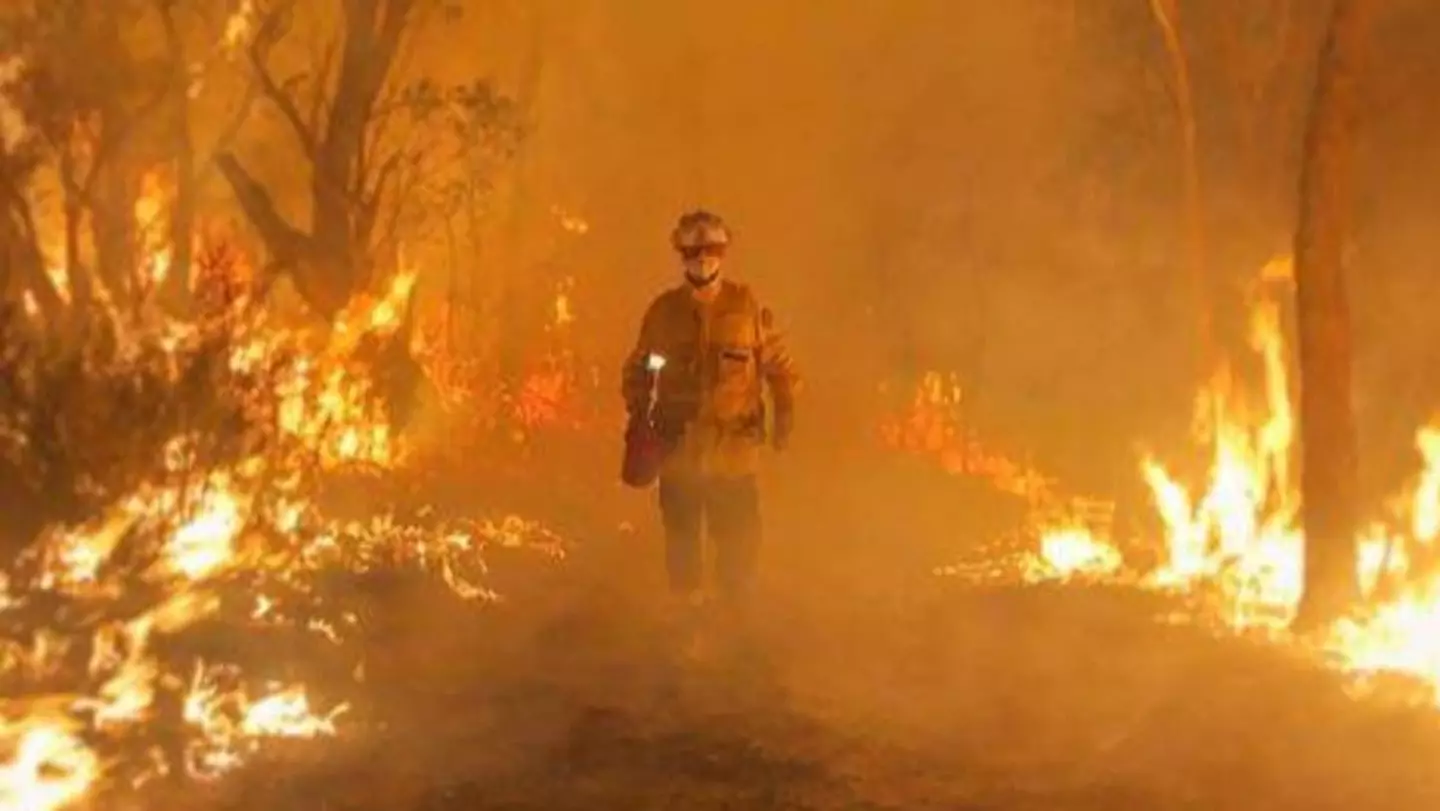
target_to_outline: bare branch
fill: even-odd
[[[276,263],[281,267],[292,268],[300,262],[307,252],[308,236],[286,221],[279,212],[270,193],[229,153],[221,153],[215,157],[215,165],[230,184],[242,209],[270,250]]]
[[[294,0],[290,0],[264,17],[248,49],[248,57],[255,79],[264,95],[279,111],[290,126],[306,155],[312,158],[317,152],[317,137],[300,112],[294,97],[275,79],[268,67],[269,51],[284,33],[284,17],[294,5]]]
[[[314,81],[315,90],[312,97],[308,119],[310,131],[320,133],[326,124],[324,120],[325,103],[327,99],[328,91],[336,65],[336,59],[341,43],[340,37],[336,36],[330,38],[321,55]]]
[[[218,156],[229,151],[258,99],[260,94],[259,88],[253,85],[248,88],[235,114],[227,124],[222,128],[208,157],[200,161],[192,169],[198,179],[207,176]]]
[[[378,96],[390,73],[401,36],[407,25],[414,0],[391,0],[381,21],[379,0],[346,0],[346,35],[328,122],[316,156],[312,185],[314,204],[315,237],[319,243],[337,248],[353,240],[353,207],[358,189],[356,174],[367,128]]]
[[[394,196],[396,203],[391,209],[386,219],[386,224],[382,232],[383,240],[388,242],[396,238],[403,215],[408,209],[406,202],[412,197],[414,190],[418,187],[423,176],[421,172],[410,172],[406,177],[396,188]],[[381,199],[377,197],[376,203]]]
[[[354,188],[352,192],[359,201],[379,196],[379,186],[383,184],[383,178],[372,178],[371,153],[385,144],[392,129],[389,125],[398,114],[412,108],[407,89],[403,85],[393,87],[376,105],[363,131],[354,170]],[[402,141],[382,163],[374,174],[386,173],[386,167],[410,150],[422,129],[411,127]]]
[[[410,75],[418,49],[399,49],[409,28],[407,24],[413,0],[399,0],[391,10],[391,15],[405,15],[396,20],[399,27],[394,36],[392,64],[384,80],[391,86],[392,91],[389,96],[377,102],[373,115],[379,120],[386,118],[397,109],[404,109],[406,102],[404,77]],[[383,86],[377,89],[377,95],[384,90]]]
[[[383,197],[386,187],[406,156],[405,150],[396,150],[380,165],[375,174],[375,178],[368,191],[364,192],[361,203],[368,205],[378,205],[379,200]]]
[[[18,232],[16,242],[21,258],[21,272],[28,288],[33,292],[43,312],[50,314],[57,313],[62,303],[54,282],[45,271],[45,259],[39,243],[38,229],[35,222],[33,209],[29,201],[13,181],[8,179],[0,185],[0,198],[6,203],[15,228]]]

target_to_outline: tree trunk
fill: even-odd
[[[1218,360],[1214,322],[1214,298],[1208,266],[1203,188],[1199,162],[1198,129],[1188,62],[1179,32],[1178,9],[1175,0],[1150,0],[1151,12],[1160,30],[1172,65],[1176,110],[1181,136],[1179,157],[1184,185],[1184,229],[1189,246],[1192,285],[1199,313],[1197,328],[1198,350],[1198,370],[1201,376],[1208,374]]]
[[[515,397],[524,383],[528,350],[536,337],[531,332],[538,322],[533,318],[535,298],[543,283],[536,272],[542,260],[537,260],[536,233],[529,217],[541,207],[544,194],[535,187],[543,178],[543,168],[537,166],[537,151],[526,149],[518,156],[509,190],[508,213],[504,228],[509,238],[508,262],[493,262],[486,270],[494,279],[494,317],[499,384],[502,397]],[[526,126],[539,129],[545,111],[543,93],[550,65],[545,50],[545,32],[548,19],[542,6],[537,5],[532,10],[529,45],[517,84],[522,105],[521,115]],[[547,238],[543,232],[538,238]]]
[[[271,257],[270,265],[278,272],[289,272],[299,296],[321,317],[329,320],[345,306],[352,291],[338,281],[343,278],[344,269],[335,270],[333,257],[320,253],[310,235],[290,225],[279,213],[273,198],[265,188],[249,174],[232,154],[223,153],[215,157],[215,164],[230,185],[242,210],[259,235]]]
[[[171,263],[160,291],[161,300],[166,306],[182,311],[188,306],[194,259],[194,244],[197,215],[198,185],[193,143],[188,122],[187,103],[182,95],[175,125],[177,145],[175,180],[175,196],[170,214],[169,231],[173,254]]]
[[[74,156],[68,144],[60,153],[60,169],[63,179],[64,243],[62,265],[64,272],[66,293],[73,304],[72,316],[84,320],[93,301],[93,291],[89,271],[84,267],[81,251],[81,234],[84,216],[84,209],[75,180]]]
[[[289,272],[301,297],[321,318],[332,319],[348,302],[352,296],[370,282],[374,246],[356,230],[358,206],[362,206],[367,180],[375,170],[367,141],[377,98],[383,89],[415,6],[415,0],[344,0],[345,31],[339,71],[326,107],[324,134],[317,137],[302,122],[307,141],[312,141],[311,223],[307,231],[286,222],[276,208],[272,195],[227,151],[216,156],[215,164],[232,188],[243,211],[274,257],[273,268]],[[298,121],[294,100],[269,77],[266,95]]]
[[[0,296],[9,301],[16,291],[14,280],[23,274],[18,272],[24,261],[21,252],[23,246],[22,239],[18,233],[18,228],[10,212],[0,212]]]
[[[135,224],[135,205],[139,190],[139,179],[125,160],[115,155],[108,164],[99,170],[101,174],[94,199],[89,207],[91,232],[95,254],[95,277],[101,281],[117,306],[128,308],[135,300],[140,274],[144,271],[140,266]]]
[[[194,136],[190,124],[189,63],[183,38],[174,15],[176,11],[171,4],[163,3],[160,9],[171,67],[170,90],[169,129],[173,140],[175,197],[170,213],[169,232],[173,254],[171,264],[158,292],[163,306],[182,311],[188,306],[198,201],[199,173],[196,160]]]
[[[342,281],[350,294],[369,283],[368,251],[375,246],[365,244],[356,228],[356,199],[361,195],[373,155],[367,153],[367,133],[378,97],[391,70],[415,0],[345,0],[345,35],[340,66],[324,134],[315,156],[312,179],[312,236],[319,251],[333,258],[337,266],[351,275]]]
[[[1300,378],[1299,426],[1302,449],[1301,493],[1305,548],[1304,591],[1296,621],[1297,629],[1316,628],[1342,615],[1358,596],[1356,573],[1358,514],[1357,434],[1351,394],[1352,366],[1350,324],[1343,269],[1343,248],[1351,226],[1352,160],[1360,99],[1357,84],[1371,6],[1370,0],[1335,0],[1319,60],[1305,140],[1300,183],[1300,207],[1295,256]]]
[[[28,201],[18,192],[13,184],[8,182],[0,182],[0,223],[0,229],[10,266],[4,290],[8,293],[22,290],[31,293],[42,317],[50,324],[56,324],[63,313],[63,301],[46,271],[46,259],[39,243],[33,212]]]
[[[116,306],[126,309],[135,302],[140,272],[135,217],[135,204],[139,194],[140,173],[129,145],[140,114],[128,107],[119,93],[105,93],[98,104],[99,128],[87,174],[85,191],[94,256],[94,279],[104,287]],[[98,28],[96,46],[100,59],[132,70],[134,62],[126,46],[117,14],[97,16]]]

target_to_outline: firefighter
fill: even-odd
[[[791,436],[797,374],[777,331],[771,311],[761,305],[749,286],[722,276],[721,268],[731,237],[725,223],[713,213],[701,210],[682,215],[672,233],[672,243],[682,262],[683,281],[655,298],[644,314],[637,342],[624,367],[622,392],[632,417],[649,409],[665,453],[659,475],[659,505],[665,536],[665,559],[671,592],[681,612],[693,615],[705,602],[702,527],[714,546],[716,592],[723,603],[735,607],[752,587],[761,533],[757,472],[761,451],[768,442],[776,451],[786,449]]]

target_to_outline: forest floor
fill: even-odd
[[[579,467],[599,473],[522,492],[532,514],[564,502],[565,533],[579,536],[562,562],[509,551],[492,561],[500,604],[476,606],[421,592],[398,604],[372,667],[367,699],[383,721],[317,746],[302,762],[263,762],[209,789],[214,808],[528,811],[578,809],[1209,809],[1440,808],[1440,718],[1427,712],[1349,698],[1338,679],[1277,648],[1155,622],[1156,598],[1119,589],[978,587],[933,574],[998,522],[941,482],[859,452],[834,451],[817,460],[778,459],[767,480],[765,580],[749,621],[699,661],[679,658],[664,620],[659,538],[645,497],[608,489],[608,464]],[[480,499],[474,482],[423,496],[444,500]],[[167,801],[156,795],[150,807],[195,808],[196,796]],[[486,487],[486,498],[508,498],[503,487]]]

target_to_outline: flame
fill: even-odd
[[[187,772],[198,779],[215,779],[237,768],[257,749],[259,742],[268,739],[309,739],[334,736],[337,732],[335,720],[348,709],[344,704],[327,713],[318,713],[312,708],[303,686],[271,686],[269,693],[256,700],[250,700],[243,689],[225,688],[226,682],[233,680],[234,673],[228,669],[207,667],[200,663],[196,668],[184,704],[184,719],[192,726],[204,731],[204,735],[187,753]]]
[[[319,586],[331,572],[367,572],[382,566],[411,567],[428,573],[464,600],[496,599],[483,584],[485,551],[492,545],[531,545],[558,556],[559,540],[534,522],[400,524],[382,513],[367,523],[332,521],[307,497],[322,472],[358,464],[395,470],[407,457],[375,393],[374,367],[362,358],[378,340],[398,336],[417,280],[415,272],[398,273],[378,295],[355,300],[326,331],[310,332],[280,328],[251,299],[237,266],[196,281],[202,321],[182,324],[154,311],[112,314],[123,338],[113,374],[135,374],[142,358],[156,359],[164,374],[178,375],[180,356],[216,346],[216,330],[224,336],[219,367],[243,381],[237,406],[264,428],[264,441],[232,458],[208,459],[198,435],[172,436],[152,473],[87,522],[47,529],[11,572],[0,572],[0,613],[24,636],[0,639],[0,659],[9,678],[38,685],[75,682],[65,695],[12,699],[0,713],[0,811],[58,811],[84,803],[111,783],[138,782],[157,772],[179,768],[195,779],[217,779],[242,765],[269,740],[316,740],[339,734],[346,702],[326,700],[304,684],[259,680],[235,665],[188,661],[163,640],[182,633],[201,633],[205,623],[298,627],[326,647],[346,645],[361,622],[359,611],[324,595]],[[185,744],[181,764],[136,757],[132,742],[153,724],[177,729]],[[137,205],[137,219],[160,217],[165,205],[156,181]],[[41,612],[40,624],[24,612],[39,601],[72,601],[82,610]],[[143,249],[153,258],[167,246],[147,240]]]
[[[577,428],[583,422],[577,412],[580,386],[579,369],[569,337],[576,318],[572,295],[575,284],[574,277],[567,277],[558,284],[552,299],[552,313],[546,328],[551,344],[546,352],[531,365],[511,399],[510,408],[512,417],[523,433],[564,424]]]
[[[1357,674],[1393,673],[1406,674],[1429,686],[1435,696],[1440,689],[1440,581],[1433,579],[1410,588],[1399,598],[1381,605],[1368,616],[1346,619],[1337,624],[1324,642],[1325,649],[1336,657],[1344,669]]]
[[[1431,547],[1440,531],[1440,427],[1427,426],[1420,429],[1417,435],[1416,445],[1423,461],[1423,469],[1411,500],[1411,534],[1422,546]]]
[[[235,552],[234,544],[243,526],[243,509],[240,497],[228,489],[217,488],[206,490],[201,496],[193,516],[177,529],[170,538],[166,547],[166,562],[168,570],[191,580],[201,580],[216,574],[233,559]]]
[[[1440,706],[1440,573],[1414,566],[1431,551],[1440,526],[1440,425],[1420,428],[1415,441],[1423,467],[1407,500],[1409,527],[1369,526],[1357,540],[1357,579],[1369,603],[1313,640],[1293,640],[1286,630],[1294,617],[1302,591],[1304,539],[1298,522],[1300,499],[1290,468],[1296,431],[1278,303],[1262,296],[1252,310],[1251,346],[1259,356],[1264,403],[1254,411],[1232,394],[1229,373],[1219,373],[1199,397],[1202,434],[1211,445],[1210,469],[1202,487],[1189,489],[1152,457],[1142,460],[1141,470],[1165,530],[1162,560],[1142,581],[1153,588],[1203,593],[1211,609],[1233,629],[1257,632],[1311,646],[1344,671],[1362,679],[1378,673],[1398,674],[1427,686]],[[1042,557],[1063,573],[1067,560],[1109,560],[1107,554],[1091,552],[1082,536],[1061,534],[1042,541]],[[1289,280],[1289,260],[1277,260],[1267,265],[1261,282]],[[1386,583],[1403,583],[1400,589],[1381,590]]]
[[[253,35],[257,16],[254,0],[241,0],[237,8],[226,20],[221,41],[224,51],[232,57],[237,56],[242,48],[246,46]]]
[[[1217,374],[1196,401],[1201,432],[1212,444],[1207,488],[1195,496],[1152,458],[1142,461],[1142,470],[1165,528],[1166,554],[1159,569],[1151,574],[1151,583],[1162,588],[1192,588],[1204,583],[1219,589],[1228,619],[1239,627],[1264,626],[1281,629],[1291,621],[1300,594],[1302,539],[1295,525],[1299,500],[1290,478],[1289,461],[1295,434],[1278,304],[1261,299],[1251,314],[1251,346],[1260,356],[1264,382],[1264,401],[1257,420],[1233,394],[1228,369]]]
[[[244,467],[209,475],[198,495],[180,487],[149,487],[115,505],[111,512],[87,526],[50,533],[32,555],[41,568],[28,588],[22,582],[19,594],[58,590],[97,605],[127,598],[122,562],[116,559],[123,538],[132,539],[152,525],[160,531],[156,563],[145,575],[165,589],[157,602],[133,619],[101,623],[91,635],[87,674],[98,686],[57,706],[16,702],[0,726],[0,748],[10,759],[0,762],[0,811],[68,808],[91,794],[103,778],[100,742],[132,736],[135,729],[159,720],[158,697],[170,674],[155,641],[220,615],[222,579],[238,572],[298,584],[333,568],[361,569],[409,562],[433,573],[463,599],[492,599],[496,596],[473,578],[484,573],[481,556],[488,545],[518,546],[536,544],[559,555],[555,539],[537,523],[515,518],[430,531],[378,517],[368,525],[341,525],[323,520],[312,507],[287,500],[266,511],[252,494],[261,478],[246,480]],[[184,692],[182,720],[189,733],[183,768],[194,779],[217,779],[244,764],[267,740],[332,738],[348,704],[318,707],[303,684],[268,683],[256,693],[238,667],[197,662]],[[38,631],[31,649],[7,648],[12,672],[46,680],[64,673],[66,652],[87,644],[83,637]],[[296,544],[288,554],[247,555],[237,542],[252,523],[287,532]],[[329,644],[340,644],[359,617],[350,612],[307,620],[304,627]],[[297,622],[286,602],[261,592],[246,617],[269,624]],[[5,611],[24,605],[22,600],[6,600]],[[308,594],[313,587],[300,585],[296,594]]]
[[[0,811],[67,808],[92,792],[102,778],[100,750],[92,737],[119,736],[157,719],[157,701],[168,672],[154,642],[220,614],[219,580],[237,571],[272,574],[282,582],[294,582],[336,567],[364,570],[383,561],[412,563],[432,572],[463,599],[495,599],[495,595],[474,580],[470,572],[485,573],[480,556],[489,545],[520,546],[535,544],[559,555],[555,539],[540,525],[517,517],[429,531],[378,517],[368,525],[340,525],[322,520],[311,506],[286,499],[265,512],[252,493],[263,476],[245,466],[205,477],[203,488],[147,487],[89,525],[50,533],[32,554],[40,569],[26,593],[39,589],[70,594],[96,604],[125,597],[122,567],[115,557],[123,543],[152,525],[160,531],[157,561],[146,576],[167,587],[159,601],[133,619],[101,624],[93,633],[87,673],[99,686],[65,703],[63,711],[47,705],[17,703],[0,729],[10,760],[0,764]],[[183,722],[192,734],[183,766],[196,779],[215,779],[243,765],[267,740],[331,738],[348,704],[318,709],[304,685],[269,683],[256,695],[238,667],[196,663],[183,698]],[[30,650],[6,649],[16,662],[11,671],[50,679],[63,672],[64,654],[85,640],[38,632]],[[259,523],[299,538],[291,554],[245,555],[237,542],[247,526]],[[305,627],[330,644],[338,644],[359,619],[352,612],[333,617],[308,619]],[[272,624],[294,622],[284,602],[262,592],[247,617]],[[5,611],[24,603],[6,600]]]
[[[152,290],[163,282],[169,273],[173,262],[173,250],[171,245],[165,216],[169,208],[158,172],[150,172],[143,176],[141,191],[134,204],[134,216],[137,232],[142,249],[141,279],[146,290]]]
[[[358,297],[339,315],[324,346],[314,354],[298,358],[278,387],[281,395],[277,418],[282,431],[313,449],[325,467],[367,464],[387,468],[397,465],[405,453],[401,442],[393,434],[388,417],[375,394],[374,379],[359,370],[354,359],[366,340],[391,340],[403,325],[403,318],[416,285],[416,274],[410,270],[395,275],[379,297]],[[249,366],[277,351],[275,346],[257,342],[231,360],[239,366]]]
[[[1120,552],[1112,545],[1099,539],[1089,528],[1077,526],[1061,526],[1044,531],[1040,540],[1040,554],[1026,567],[1025,578],[1033,582],[1043,580],[1104,579],[1114,576],[1122,570],[1124,562]]]
[[[1028,512],[1026,529],[1021,533],[1027,545],[1038,542],[1038,552],[1001,551],[1008,563],[1001,566],[941,567],[941,573],[955,573],[964,570],[985,580],[1005,576],[1007,565],[1013,562],[1026,582],[1089,580],[1104,580],[1122,573],[1125,564],[1123,554],[1110,542],[1115,506],[1114,501],[1062,495],[1053,479],[988,448],[965,422],[964,391],[956,377],[929,371],[920,378],[908,409],[881,422],[881,438],[887,446],[915,455],[936,459],[947,473],[981,479],[998,491],[1024,500]]]
[[[564,419],[567,405],[571,398],[574,382],[571,370],[556,363],[549,368],[535,370],[524,378],[513,403],[513,415],[520,426],[531,430],[548,425],[555,425]]]
[[[46,275],[60,300],[67,305],[73,302],[73,289],[68,268],[61,264],[47,264],[45,271]]]
[[[1189,486],[1152,456],[1141,459],[1140,469],[1164,531],[1157,564],[1145,570],[1130,569],[1103,521],[1084,521],[1083,510],[1058,509],[1054,496],[1038,501],[1026,534],[1037,546],[1000,564],[963,564],[939,569],[942,574],[962,574],[983,580],[1017,576],[1027,582],[1082,580],[1124,583],[1186,596],[1187,616],[1221,621],[1229,629],[1296,646],[1342,671],[1357,688],[1398,678],[1425,688],[1432,703],[1440,708],[1440,563],[1434,543],[1440,532],[1440,422],[1418,429],[1415,442],[1422,468],[1403,502],[1403,527],[1374,522],[1357,537],[1356,577],[1365,600],[1349,616],[1318,633],[1299,639],[1289,631],[1303,590],[1304,537],[1300,525],[1300,495],[1291,470],[1296,425],[1279,304],[1269,290],[1290,280],[1290,260],[1282,258],[1267,264],[1255,290],[1250,337],[1262,382],[1257,403],[1240,396],[1228,366],[1216,373],[1196,398],[1196,435],[1209,450],[1208,470],[1198,486]],[[929,376],[912,412],[887,426],[892,446],[942,457],[953,452],[962,433],[957,419],[944,410],[960,399]]]
[[[428,449],[435,455],[464,454],[500,429],[508,429],[509,439],[521,445],[542,431],[558,429],[576,430],[593,423],[597,417],[596,402],[586,397],[603,383],[599,368],[581,363],[572,330],[577,318],[573,276],[559,281],[552,297],[543,342],[523,360],[514,378],[502,374],[494,357],[466,350],[451,327],[463,308],[450,301],[442,305],[440,316],[418,326],[412,349],[431,386],[445,420],[446,446]]]
[[[1017,461],[990,448],[977,437],[964,418],[964,392],[958,378],[931,371],[924,374],[919,381],[907,410],[883,420],[880,428],[882,441],[887,446],[910,454],[935,458],[946,471],[956,475],[973,476],[987,480],[998,490],[1025,499],[1037,507],[1057,499],[1053,481],[1031,466]]]
[[[560,541],[537,523],[514,518],[492,523],[420,518],[406,525],[381,512],[367,521],[335,521],[311,500],[324,472],[363,466],[395,471],[407,460],[407,444],[394,433],[380,396],[376,359],[407,334],[418,272],[407,267],[372,295],[361,295],[321,330],[283,328],[261,305],[261,286],[244,258],[207,264],[203,243],[195,252],[195,319],[182,322],[152,307],[119,307],[119,293],[93,278],[95,299],[108,319],[104,357],[81,365],[86,378],[111,376],[162,386],[179,383],[183,359],[203,358],[202,369],[239,386],[222,419],[246,425],[238,449],[179,430],[158,461],[148,449],[143,459],[154,470],[127,471],[95,489],[109,502],[85,521],[46,529],[10,571],[0,571],[0,660],[11,696],[0,709],[0,811],[48,811],[102,804],[101,791],[178,768],[199,779],[215,779],[238,768],[270,740],[317,740],[341,734],[346,705],[325,687],[269,678],[284,665],[200,661],[172,637],[286,624],[346,656],[363,616],[350,595],[324,591],[337,573],[365,573],[384,567],[418,568],[465,600],[496,599],[485,585],[484,553],[493,545],[533,545],[558,557]],[[174,200],[167,169],[144,174],[131,212],[139,259],[133,281],[143,297],[175,273],[169,216]],[[9,91],[26,69],[20,58],[0,57],[0,143],[12,150],[31,134]],[[255,36],[259,3],[237,0],[211,56],[236,58]],[[62,302],[72,304],[83,263],[67,268],[54,227],[40,236],[48,274]],[[94,162],[99,135],[93,115],[65,134],[82,167]],[[571,391],[573,368],[562,382],[543,374],[526,393],[526,403]],[[183,743],[183,763],[138,747],[159,733]],[[565,328],[576,318],[569,286],[555,296],[552,327]],[[190,95],[200,93],[210,58],[188,66]],[[582,235],[589,225],[567,213],[561,227]],[[39,300],[27,293],[24,307],[39,317]],[[82,449],[87,437],[68,437]]]
[[[59,811],[82,799],[99,776],[100,766],[98,758],[76,735],[72,724],[63,720],[32,716],[17,722],[0,721],[0,742],[13,753],[7,762],[0,763],[0,811]]]
[[[348,318],[343,317],[337,328],[343,332],[353,331],[357,323],[362,325],[359,331],[363,334],[376,334],[388,336],[393,333],[401,326],[402,316],[413,294],[418,275],[413,271],[404,271],[394,276],[385,292],[378,301],[367,307],[361,299],[353,305]]]

